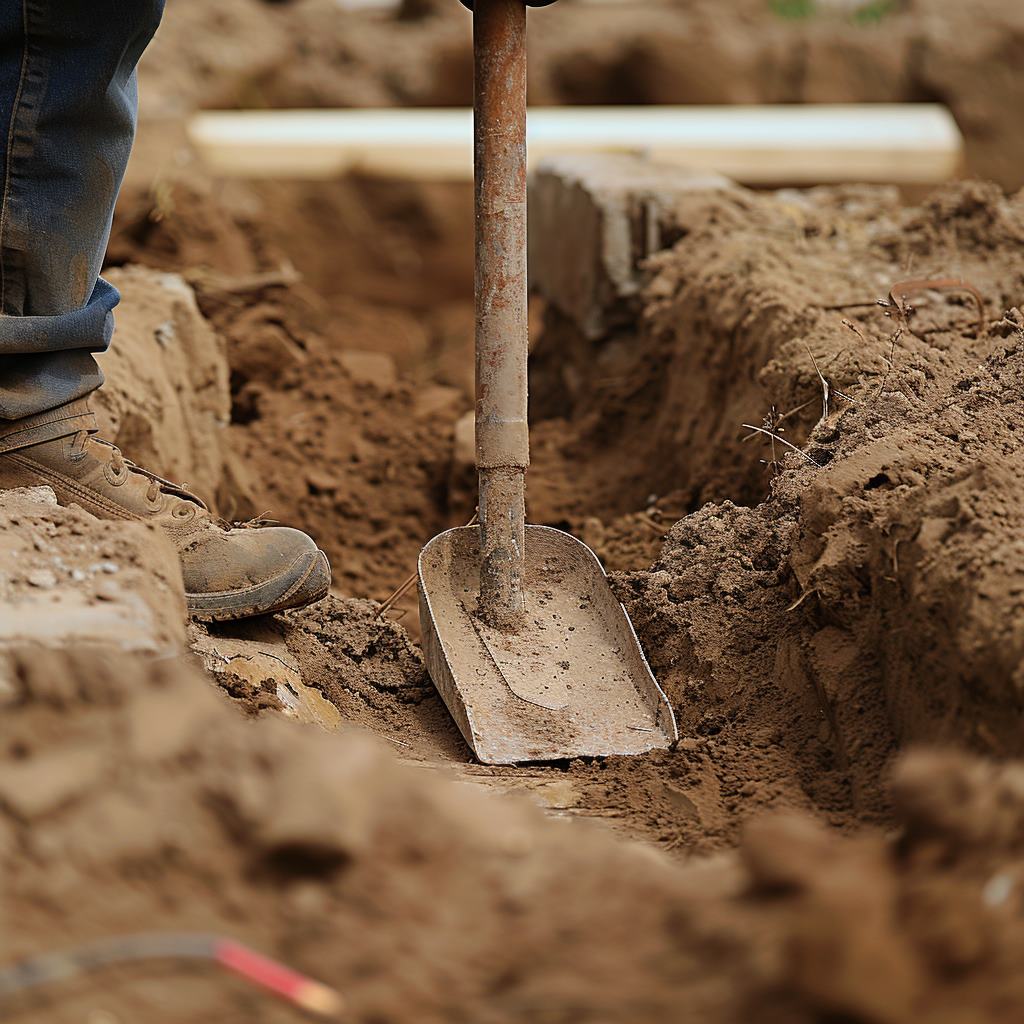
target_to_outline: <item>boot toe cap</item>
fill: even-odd
[[[301,531],[283,526],[257,529],[234,529],[197,543],[181,554],[190,614],[196,618],[214,620],[241,618],[304,606],[325,597],[329,590],[332,575],[327,557],[310,537]]]

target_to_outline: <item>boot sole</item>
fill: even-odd
[[[200,594],[186,594],[189,616],[200,621],[229,621],[264,615],[309,605],[328,596],[331,580],[331,570],[326,554],[318,550],[296,560],[288,570],[273,579],[257,585],[237,590]]]

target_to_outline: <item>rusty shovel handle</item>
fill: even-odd
[[[526,3],[522,0],[475,0],[473,20],[474,54],[475,301],[476,309],[476,456],[479,479],[481,566],[479,613],[490,625],[507,630],[517,629],[524,621],[525,474],[529,461],[527,409],[528,328],[527,323]]]

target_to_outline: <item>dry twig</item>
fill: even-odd
[[[978,315],[978,324],[977,328],[979,335],[984,332],[985,324],[984,300],[980,292],[975,286],[960,278],[947,277],[943,278],[919,278],[896,282],[890,289],[887,300],[878,300],[877,304],[883,308],[896,312],[902,324],[906,325],[913,310],[906,302],[909,295],[928,290],[965,291],[972,295],[976,303]]]
[[[417,580],[418,573],[414,572],[402,582],[396,590],[383,602],[378,610],[376,617],[381,618],[386,615],[411,587]],[[476,525],[478,521],[478,512],[474,512],[473,516],[465,525],[466,527]]]
[[[774,457],[774,442],[778,441],[803,458],[809,463],[817,468],[823,468],[813,458],[799,448],[783,437],[778,431],[743,423],[742,426],[746,429],[765,435],[772,439],[773,445],[773,464],[777,462]]]
[[[786,611],[792,611],[799,607],[801,604],[811,596],[818,593],[817,589],[811,588],[813,589],[803,592],[799,598],[786,608]]]
[[[886,368],[881,379],[878,390],[872,398],[872,402],[876,400],[882,395],[890,374],[894,368],[894,360],[895,350],[898,343],[902,336],[904,328],[901,324],[893,333],[890,338],[890,347],[888,356],[886,358]]]

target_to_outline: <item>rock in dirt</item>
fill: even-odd
[[[102,646],[123,651],[174,652],[183,649],[186,615],[184,592],[177,551],[156,527],[138,523],[100,521],[77,506],[59,507],[52,489],[41,487],[0,492],[0,647],[32,643],[54,648]]]
[[[190,646],[199,657],[207,671],[232,698],[250,714],[269,709],[278,710],[303,723],[335,728],[342,722],[339,711],[316,690],[303,681],[299,664],[275,628],[267,621],[258,619],[224,626],[203,626],[194,622],[190,628]]]
[[[636,316],[637,298],[645,278],[641,265],[647,257],[667,247],[673,240],[672,209],[687,192],[729,189],[733,184],[721,175],[693,172],[626,154],[596,154],[555,157],[545,160],[531,177],[529,198],[530,228],[529,266],[532,285],[563,315],[571,319],[586,338],[593,339]]]

